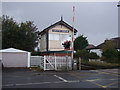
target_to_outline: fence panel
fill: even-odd
[[[59,71],[66,70],[72,70],[72,61],[71,57],[67,56],[31,56],[30,65],[32,67],[38,67],[39,66],[41,68],[45,70],[55,70]]]
[[[44,56],[44,70],[55,70],[55,57],[53,56]]]
[[[66,56],[68,57],[64,56],[45,56],[45,57],[44,61],[45,59],[44,70],[59,70],[57,71],[62,70],[72,70],[72,61],[71,57]]]
[[[42,56],[31,56],[30,62],[30,66],[33,67],[38,67],[38,66],[42,68],[44,68],[44,57]]]

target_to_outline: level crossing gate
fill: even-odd
[[[54,70],[58,71],[65,70],[72,70],[72,58],[69,56],[38,56],[36,59],[35,57],[35,56],[31,58],[31,67],[34,66],[41,66],[39,67],[46,71],[47,70]]]

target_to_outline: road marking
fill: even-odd
[[[64,81],[60,81],[58,82],[44,82],[34,83],[30,83],[18,84],[7,84],[2,86],[15,86],[28,85],[32,85],[43,84],[56,83],[60,83]]]
[[[84,81],[90,81],[91,82],[104,80],[104,81],[109,80],[119,80],[117,79],[89,79]]]
[[[90,82],[94,84],[103,88],[107,88],[106,87],[95,82],[92,81],[94,80],[86,80],[84,81]]]
[[[58,83],[66,83],[63,81],[57,81],[53,82],[42,82],[34,83],[30,83],[18,84],[9,84],[3,85],[4,87],[15,86],[19,86],[28,85],[32,85],[45,84]],[[79,80],[76,80],[72,81],[67,81],[67,83],[76,83],[81,82]]]
[[[101,85],[95,82],[95,81],[104,80],[118,80],[116,79],[97,79],[99,78],[95,79],[84,80],[82,81],[87,81],[92,83],[103,88],[106,88],[108,85],[104,86],[106,85]],[[81,76],[80,76],[76,74],[69,74],[76,77],[80,79],[81,79]],[[115,83],[113,83],[109,85],[111,85]]]
[[[68,81],[61,77],[56,75],[53,75],[56,77],[61,80],[65,82],[69,82]]]
[[[98,70],[90,70],[90,71],[99,73],[99,74],[103,73],[104,74],[108,74],[114,76],[120,76],[120,74],[117,72],[111,72],[100,70],[102,71]]]
[[[115,79],[95,79],[91,80],[84,80],[90,82],[103,88],[106,88],[112,85],[117,83],[118,82],[114,82],[107,85],[102,85],[95,82],[93,81],[102,80],[117,80]]]
[[[86,80],[84,81],[94,82],[92,81],[102,80],[100,79],[91,79],[90,80]]]
[[[119,83],[117,82],[119,81],[111,83],[107,85],[106,86],[106,87],[110,87],[109,86]]]
[[[68,83],[72,83],[81,82],[78,80],[74,80],[76,81],[68,81]]]

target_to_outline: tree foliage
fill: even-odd
[[[81,59],[85,60],[94,59],[98,59],[100,57],[94,52],[89,52],[88,50],[84,49],[81,50],[74,54],[75,57],[77,58],[81,57]]]
[[[23,50],[32,51],[30,52],[34,51],[35,46],[36,48],[37,42],[36,44],[37,38],[37,28],[32,21],[30,21],[22,22],[18,24],[14,19],[9,17],[10,16],[4,16],[3,14],[2,21],[2,47],[3,49],[12,47],[15,48],[21,49]]]
[[[115,43],[111,40],[107,40],[104,45],[102,49],[102,59],[108,62],[112,62],[113,64],[113,62],[118,63],[119,52],[116,48],[115,50]],[[119,62],[120,62],[120,61],[119,60]]]
[[[90,52],[89,57],[89,59],[99,59],[100,57],[96,54],[98,53],[92,52]]]
[[[102,52],[104,52],[109,49],[112,48],[110,49],[115,49],[115,43],[111,40],[106,40],[104,46],[103,44]]]
[[[82,34],[81,36],[79,36],[75,39],[74,44],[74,49],[77,51],[84,49],[87,45],[88,47],[88,41],[86,36],[85,38]]]

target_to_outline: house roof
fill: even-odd
[[[38,33],[40,34],[38,35],[43,35],[45,33],[50,29],[56,26],[57,25],[63,25],[68,28],[72,31],[73,29],[73,27],[68,24],[67,23],[63,21],[62,17],[61,16],[61,20],[57,22],[50,26],[49,26],[42,31]],[[75,35],[77,31],[75,28],[74,31]]]
[[[28,52],[26,51],[25,51],[13,48],[7,48],[9,49],[4,49],[0,50],[0,52]]]
[[[107,40],[104,41],[104,42],[96,46],[92,45],[89,45],[85,48],[88,49],[102,49],[104,45]],[[109,39],[111,40],[115,43],[115,47],[116,49],[120,49],[120,37],[116,37],[116,38]]]
[[[111,40],[115,43],[115,47],[116,49],[120,49],[120,37],[116,37],[116,38],[109,39]],[[105,41],[97,46],[96,45],[96,49],[101,49],[104,45],[107,40],[105,40]]]
[[[95,49],[96,47],[94,45],[90,44],[85,48],[88,49]]]

